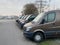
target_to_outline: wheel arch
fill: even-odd
[[[43,30],[39,29],[38,29],[34,31],[34,35],[39,32],[39,33],[43,33],[42,34],[45,40],[45,38],[46,38]]]

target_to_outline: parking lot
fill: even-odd
[[[17,25],[15,21],[16,20],[1,20],[0,23],[0,45],[36,45],[36,43],[31,41],[27,39],[23,36],[23,32]]]

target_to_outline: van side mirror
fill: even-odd
[[[45,20],[44,18],[41,23],[42,24],[44,24]]]

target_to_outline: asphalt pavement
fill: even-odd
[[[18,26],[15,21],[16,20],[0,20],[0,45],[36,45],[36,43],[32,41],[27,39],[23,36],[23,32]]]

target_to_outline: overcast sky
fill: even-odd
[[[34,3],[36,1],[34,0],[0,0],[0,15],[19,15],[22,10],[23,10],[23,6],[28,3]],[[53,7],[54,3],[55,2],[56,7],[60,7],[60,0],[52,0],[52,2],[51,3]]]

